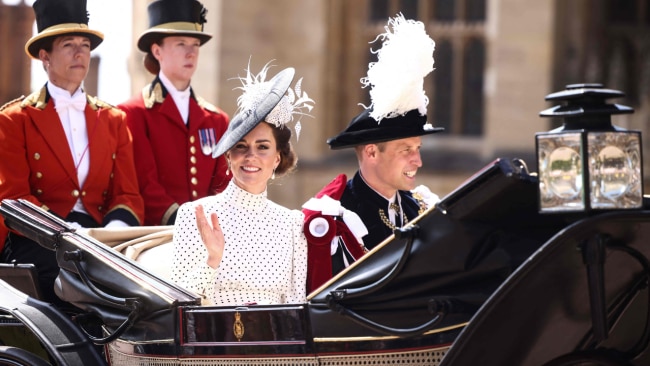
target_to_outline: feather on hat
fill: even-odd
[[[213,148],[213,157],[217,157],[229,150],[260,123],[264,121],[281,128],[294,120],[294,115],[310,115],[306,112],[311,111],[314,102],[301,87],[302,77],[297,81],[294,88],[289,88],[296,71],[292,68],[287,68],[281,71],[267,82],[266,78],[270,63],[267,63],[258,74],[251,73],[249,64],[246,77],[239,78],[243,86],[237,88],[244,91],[237,99],[238,109],[236,114],[230,122],[227,130],[219,141]],[[299,119],[294,126],[298,138],[301,127]]]
[[[371,105],[353,119],[344,131],[327,141],[332,149],[338,149],[360,145],[387,141],[439,132],[444,128],[435,128],[427,122],[426,113],[428,99],[424,91],[424,77],[433,71],[435,42],[427,35],[423,22],[405,19],[401,13],[394,18],[390,18],[384,32],[374,40],[382,39],[382,47],[377,51],[370,51],[377,54],[378,61],[370,63],[367,76],[360,80],[364,87],[370,87]]]

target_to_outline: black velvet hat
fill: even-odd
[[[367,144],[383,142],[405,138],[425,135],[444,131],[444,128],[434,127],[428,123],[426,115],[421,115],[418,109],[411,110],[404,115],[391,118],[383,118],[380,123],[370,116],[372,109],[366,109],[352,120],[346,129],[336,136],[327,140],[327,142],[333,150]]]
[[[240,111],[230,120],[227,130],[216,145],[212,148],[212,156],[216,158],[232,148],[232,147],[267,117],[285,95],[295,75],[295,69],[290,67],[281,71],[266,83],[268,83],[268,90],[263,96],[256,96],[257,102],[249,108]]]
[[[204,25],[207,22],[206,17],[207,9],[199,2],[195,0],[156,0],[148,5],[149,29],[143,32],[140,36],[137,43],[138,49],[144,52],[149,52],[152,44],[157,40],[166,36],[186,36],[198,38],[202,45],[213,37],[212,35],[203,31]]]
[[[33,8],[36,20],[38,34],[29,39],[25,46],[25,50],[28,55],[33,58],[38,59],[38,52],[51,38],[63,35],[76,35],[88,37],[91,43],[91,50],[96,48],[103,40],[104,36],[101,32],[89,29],[88,26],[89,18],[86,5],[87,0],[38,0],[33,3]]]

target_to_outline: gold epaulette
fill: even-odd
[[[88,104],[90,105],[93,110],[97,110],[103,108],[107,109],[116,108],[116,107],[106,102],[101,100],[94,96],[87,95]]]
[[[420,215],[425,212],[428,208],[428,206],[426,202],[420,193],[412,192],[412,196],[416,201],[419,207],[418,211],[418,215]]]
[[[208,102],[201,97],[199,96],[195,96],[198,105],[202,108],[209,111],[215,113],[220,114],[223,112],[222,111],[212,104]]]
[[[155,103],[162,103],[164,100],[162,86],[160,82],[156,82],[155,85],[149,84],[145,86],[142,90],[142,95],[144,103],[144,106],[148,109],[152,108]]]
[[[46,108],[47,102],[46,100],[47,96],[47,91],[44,85],[40,90],[34,92],[26,97],[21,103],[21,108],[28,106],[32,106],[42,110]]]
[[[20,97],[7,102],[7,103],[3,104],[5,105],[0,106],[0,111],[4,110],[5,109],[9,106],[24,99],[25,97],[24,95]]]

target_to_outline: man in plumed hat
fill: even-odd
[[[396,230],[425,211],[438,198],[424,186],[416,186],[416,174],[422,163],[420,152],[422,136],[443,131],[427,122],[426,111],[427,99],[423,89],[423,77],[433,70],[433,52],[435,44],[426,33],[423,23],[404,19],[401,15],[389,20],[386,33],[377,37],[384,39],[383,47],[378,52],[378,61],[370,64],[367,77],[361,80],[366,86],[370,86],[371,106],[355,117],[345,130],[326,141],[332,150],[354,148],[360,167],[351,180],[342,174],[337,177],[317,194],[316,199],[321,200],[327,195],[327,201],[320,206],[313,201],[303,206],[306,217],[305,232],[310,245],[308,282],[309,290],[313,290],[385,240]],[[318,225],[311,224],[314,218],[324,216],[326,211],[331,213],[336,227],[327,235],[317,232]],[[332,210],[330,198],[340,203],[340,210]],[[360,218],[362,225],[354,217]]]
[[[145,53],[144,64],[147,70],[155,76],[154,80],[143,88],[142,93],[118,106],[127,113],[127,121],[133,136],[134,152],[140,190],[145,202],[145,225],[170,225],[174,223],[178,207],[183,203],[221,192],[226,186],[231,176],[226,175],[227,167],[224,157],[212,158],[212,148],[224,133],[228,124],[228,116],[222,111],[204,100],[195,93],[190,84],[198,64],[200,47],[213,36],[203,30],[207,11],[201,3],[195,0],[156,0],[148,5],[148,11],[150,27],[140,35],[137,43],[138,49]]]
[[[29,39],[24,48],[31,58],[40,60],[49,79],[43,87],[26,97],[15,100],[0,107],[0,199],[24,199],[63,218],[73,227],[79,228],[136,226],[141,224],[144,214],[144,205],[138,189],[131,141],[124,113],[92,96],[87,95],[82,86],[89,69],[92,50],[103,41],[103,33],[89,28],[86,0],[36,0],[33,5],[36,18],[38,34]],[[64,305],[56,296],[54,284],[59,271],[55,252],[44,248],[34,241],[12,232],[1,237],[6,241],[2,255],[3,262],[33,263],[38,270],[41,289],[46,301]],[[0,224],[0,231],[7,229]]]

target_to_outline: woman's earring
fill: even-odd
[[[273,181],[275,178],[275,172],[276,168],[274,168],[273,171],[271,178]]]
[[[228,176],[230,173],[230,162],[228,159],[227,163],[227,167],[225,175]]]

